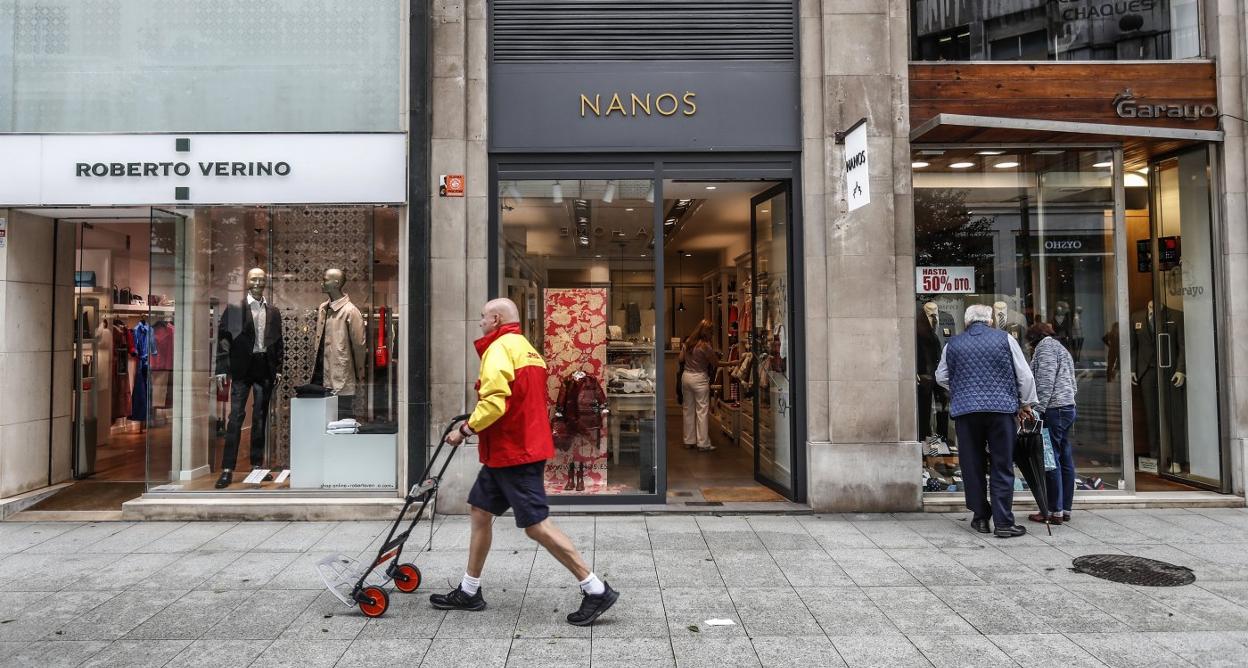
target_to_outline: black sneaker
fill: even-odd
[[[475,594],[470,596],[457,586],[454,590],[445,595],[436,594],[430,595],[430,603],[435,609],[444,610],[454,610],[477,611],[485,609],[487,605],[483,598],[482,589],[479,588]]]
[[[598,595],[591,595],[583,593],[583,598],[579,610],[567,615],[567,620],[570,624],[578,626],[588,626],[593,624],[597,618],[613,606],[619,597],[619,593],[610,587],[610,585],[604,582],[605,589],[603,593]]]

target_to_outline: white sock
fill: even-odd
[[[459,588],[470,596],[475,595],[479,590],[481,582],[480,578],[475,578],[465,573],[462,580]]]
[[[590,595],[602,595],[605,591],[605,584],[600,580],[596,574],[591,572],[587,578],[579,583],[583,592]]]

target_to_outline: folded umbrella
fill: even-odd
[[[1042,420],[1032,419],[1023,421],[1019,428],[1014,452],[1015,464],[1021,472],[1032,492],[1041,513],[1046,516],[1045,522],[1049,535],[1053,535],[1047,519],[1050,507],[1047,495],[1046,472],[1044,467],[1043,454]]]

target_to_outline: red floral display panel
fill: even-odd
[[[606,350],[608,317],[608,291],[602,288],[576,288],[572,289],[548,289],[544,291],[545,311],[544,354],[548,367],[548,403],[554,407],[563,382],[579,371],[593,376],[605,391]],[[578,435],[567,450],[556,450],[555,457],[547,462],[545,473],[547,494],[590,494],[603,492],[607,484],[607,426],[604,418],[602,426],[592,437]]]

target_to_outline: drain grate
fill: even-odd
[[[719,507],[723,506],[723,502],[713,501],[686,501],[683,505],[694,507]]]
[[[1082,556],[1074,559],[1072,571],[1085,574],[1119,583],[1139,586],[1172,587],[1192,584],[1196,578],[1192,570],[1185,567],[1146,558],[1126,555],[1096,554]]]

